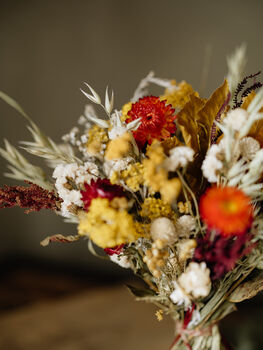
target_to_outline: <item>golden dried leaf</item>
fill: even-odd
[[[207,101],[202,109],[198,113],[196,119],[198,126],[198,131],[200,146],[205,153],[210,144],[211,134],[213,124],[220,110],[224,104],[227,100],[229,93],[229,87],[226,78],[224,82],[218,89],[216,89]]]
[[[243,101],[241,107],[242,108],[246,110],[247,110],[247,109],[249,105],[252,101],[256,94],[255,91],[252,91],[249,95],[244,98],[243,97]]]
[[[234,290],[234,292],[230,295],[229,300],[230,302],[237,303],[247,299],[249,299],[253,297],[259,292],[263,290],[263,272],[260,272],[259,275],[258,275],[251,280],[242,284]]]
[[[200,148],[198,136],[198,125],[196,120],[198,112],[202,109],[205,104],[205,101],[191,93],[189,102],[187,102],[183,108],[177,116],[177,121],[185,142],[187,146],[191,147],[197,154]]]
[[[182,81],[178,84],[176,84],[176,81],[173,81],[173,85],[174,85],[178,88],[171,92],[169,89],[166,89],[164,95],[160,96],[161,101],[162,100],[166,100],[167,102],[165,103],[170,104],[175,108],[183,108],[190,98],[190,95],[194,94],[194,95],[198,97],[199,96],[198,92],[195,92],[191,85],[184,81]]]
[[[168,155],[169,155],[169,151],[173,148],[180,146],[183,146],[182,142],[180,142],[178,138],[175,136],[171,137],[170,137],[161,142],[161,145],[163,149],[165,154]]]
[[[249,136],[254,138],[260,143],[261,149],[263,146],[263,119],[256,121],[252,126],[248,135]],[[252,101],[256,95],[255,91],[252,91],[248,96],[243,99],[243,102],[241,108],[246,109],[247,109],[249,105]],[[263,112],[263,108],[259,111],[262,113]]]

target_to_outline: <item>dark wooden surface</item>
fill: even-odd
[[[133,298],[123,286],[112,288],[104,288],[96,289],[76,295],[45,302],[37,303],[0,314],[0,350],[103,350],[114,349],[137,350],[155,350],[168,349],[173,339],[173,326],[168,317],[161,322],[157,321],[155,315],[156,308],[150,304],[135,302]]]

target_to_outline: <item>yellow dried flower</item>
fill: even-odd
[[[108,142],[108,137],[106,131],[102,128],[96,125],[94,125],[89,129],[88,136],[88,140],[86,144],[87,151],[92,155],[95,155],[99,153],[102,149],[102,145]]]
[[[105,155],[105,158],[109,160],[118,159],[119,159],[126,155],[131,151],[132,147],[132,134],[128,132],[126,132],[121,136],[117,138],[112,140],[108,143],[107,148]]]
[[[101,248],[114,247],[114,246],[135,241],[140,235],[136,230],[135,224],[131,215],[124,210],[119,210],[112,208],[108,199],[102,198],[96,198],[92,200],[88,213],[82,213],[79,218],[80,219],[78,229],[79,235],[85,236],[89,236],[91,240]]]
[[[188,204],[187,202],[183,203],[182,201],[180,202],[178,202],[178,207],[179,213],[186,214],[187,214],[191,211],[188,209],[190,209]]]
[[[157,318],[157,319],[159,322],[163,320],[163,310],[159,309],[161,310],[157,310],[155,314]]]
[[[139,190],[140,186],[141,185],[142,185],[144,181],[143,174],[143,166],[141,163],[137,162],[138,163],[130,164],[127,169],[122,171],[120,174],[120,179],[124,181],[129,188],[135,192]]]
[[[150,224],[144,223],[139,222],[135,221],[134,224],[137,232],[140,237],[150,238]]]
[[[121,120],[124,121],[126,120],[128,116],[128,112],[129,112],[132,106],[132,102],[129,102],[125,104],[122,108],[122,113]]]
[[[149,198],[146,198],[142,205],[142,210],[141,208],[140,214],[142,217],[146,217],[150,219],[151,221],[159,217],[165,217],[169,218],[173,220],[176,220],[176,215],[175,213],[169,204],[165,202],[161,199],[157,199],[152,197],[147,197]]]
[[[144,159],[143,161],[144,173],[144,177],[145,185],[149,187],[154,191],[152,192],[158,192],[160,189],[162,184],[166,181],[168,176],[167,174],[167,170],[162,167],[162,163],[163,163],[166,157],[160,142],[154,141],[147,149],[147,154],[148,158]]]
[[[183,108],[183,107],[189,100],[189,96],[193,93],[197,96],[199,96],[199,94],[193,90],[192,86],[184,81],[182,81],[177,85],[177,89],[174,89],[171,93],[171,90],[167,89],[165,91],[164,95],[160,96],[161,101],[162,100],[167,100],[167,104],[171,104],[175,108]],[[174,80],[174,84],[176,87],[176,83]]]
[[[163,200],[169,203],[173,202],[175,198],[179,195],[181,188],[181,183],[179,179],[177,178],[168,179],[168,171],[163,165],[164,161],[166,158],[163,148],[160,142],[155,141],[148,147],[146,155],[149,157],[143,160],[144,174],[143,172],[144,177],[145,185],[149,187],[151,193],[160,192]]]
[[[116,171],[112,171],[110,179],[111,184],[119,184],[119,179],[120,181],[119,175],[120,174]]]
[[[174,202],[172,201],[179,196],[182,186],[181,187],[181,182],[178,178],[174,178],[169,180],[162,184],[160,191],[162,197],[166,202],[170,203]]]

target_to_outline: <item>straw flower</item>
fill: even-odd
[[[217,231],[225,236],[232,235],[242,235],[251,225],[253,217],[253,209],[250,203],[250,198],[240,190],[234,187],[211,187],[202,197],[200,203],[200,215],[209,228]]]

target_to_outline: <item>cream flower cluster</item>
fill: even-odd
[[[193,161],[194,151],[190,147],[184,146],[180,146],[174,148],[170,150],[169,154],[170,154],[168,158],[166,159],[164,163],[164,167],[169,171],[176,171],[177,169],[181,167],[185,167],[188,163]]]
[[[161,217],[157,218],[152,221],[150,230],[151,236],[154,241],[160,239],[168,245],[172,245],[177,241],[179,237],[183,237],[188,238],[193,230],[195,230],[195,220],[192,216],[188,215],[184,215],[177,219],[174,225],[173,221],[166,217]]]
[[[84,165],[78,165],[77,163],[65,164],[61,164],[56,167],[53,173],[53,178],[56,178],[55,186],[57,190],[58,194],[63,200],[61,208],[61,212],[62,216],[69,218],[71,215],[68,207],[72,205],[81,206],[83,203],[81,199],[81,195],[80,190],[78,185],[82,185],[85,183],[90,183],[91,179],[95,179],[99,174],[98,168],[95,164],[87,161]],[[67,185],[69,181],[73,182],[76,186],[76,188]]]
[[[225,124],[233,130],[236,131],[238,131],[246,124],[249,117],[249,115],[247,111],[241,108],[236,108],[228,113],[226,118],[224,120],[224,124]]]
[[[153,239],[155,241],[159,239],[167,244],[174,244],[177,239],[177,235],[175,226],[173,222],[169,219],[165,217],[159,217],[154,220],[151,224],[150,232]]]
[[[220,159],[220,157],[222,154],[222,148],[219,146],[221,145],[213,144],[209,149],[203,162],[202,167],[203,174],[206,179],[211,183],[215,183],[218,179],[218,175],[219,171],[223,168],[223,164]]]
[[[211,289],[210,270],[206,266],[205,262],[197,263],[192,261],[188,266],[185,272],[181,274],[177,281],[174,282],[175,290],[171,293],[170,298],[174,303],[180,305],[184,304],[187,309],[190,306],[192,298],[197,299],[201,297],[205,297],[209,294]]]

